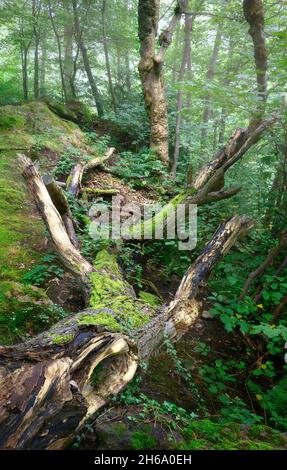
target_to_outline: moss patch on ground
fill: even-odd
[[[266,426],[262,425],[241,425],[236,423],[222,424],[206,419],[198,421],[194,421],[181,432],[185,440],[175,447],[181,450],[269,450],[286,449],[287,445],[287,440],[281,433]]]
[[[22,300],[18,300],[9,294],[15,287],[15,283],[21,283],[24,273],[32,267],[39,259],[43,250],[44,235],[44,226],[37,214],[35,207],[29,195],[17,165],[16,159],[18,153],[25,153],[33,159],[39,160],[41,169],[45,171],[55,166],[62,152],[66,152],[70,145],[85,154],[90,151],[86,137],[76,124],[62,119],[51,111],[45,103],[36,101],[18,105],[9,105],[0,107],[0,343],[10,343],[18,339],[25,333],[25,329],[34,332],[38,328],[31,328],[26,321],[24,311],[29,311],[34,317],[44,315],[43,308],[36,305],[34,311],[31,307],[35,301],[34,297],[30,298],[26,293],[20,295]],[[20,317],[24,320],[22,327],[13,327]],[[46,300],[44,295],[42,300],[44,304]],[[44,324],[39,317],[39,324]]]

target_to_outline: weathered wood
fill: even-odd
[[[37,207],[44,221],[49,232],[56,251],[63,265],[80,278],[83,285],[86,284],[88,273],[92,272],[93,268],[89,262],[85,260],[78,250],[74,247],[70,240],[61,217],[53,203],[46,187],[38,171],[29,158],[24,155],[18,155],[18,162],[23,176],[30,191],[34,198]]]
[[[107,151],[103,157],[98,157],[93,159],[89,161],[85,164],[81,163],[76,164],[72,169],[66,183],[67,191],[75,197],[79,195],[82,185],[82,180],[84,173],[89,171],[99,166],[102,166],[104,162],[108,161],[112,157],[116,151],[115,147],[110,147]]]
[[[50,175],[44,175],[43,181],[48,191],[52,201],[61,216],[66,229],[68,235],[71,241],[76,248],[79,248],[79,245],[75,230],[72,214],[66,197],[60,186],[58,184]]]
[[[106,152],[103,157],[98,157],[91,160],[86,163],[84,167],[84,171],[89,171],[99,166],[102,166],[104,162],[108,161],[116,152],[116,148],[112,147],[110,147]]]
[[[75,197],[77,197],[80,192],[81,188],[82,176],[83,178],[84,165],[80,163],[78,163],[73,167],[69,176],[67,180],[66,187],[68,192]]]

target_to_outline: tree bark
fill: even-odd
[[[74,66],[73,55],[73,45],[74,29],[74,25],[67,21],[64,26],[64,49],[63,72],[63,76],[65,83],[65,87],[67,98],[66,96],[68,102],[75,99],[75,91],[73,83]]]
[[[165,52],[171,42],[176,25],[183,12],[186,5],[186,0],[179,2],[174,14],[168,27],[160,34],[159,39],[160,49],[158,55],[156,52],[156,38],[158,26],[159,14],[159,0],[139,0],[138,9],[138,28],[140,43],[140,53],[139,72],[143,88],[145,105],[150,119],[150,147],[156,151],[156,153],[165,165],[169,165],[168,132],[168,125],[167,104],[164,87],[163,66]]]
[[[46,94],[46,71],[47,51],[47,40],[46,35],[45,33],[41,39],[41,50],[40,69],[39,73],[40,89],[40,93],[39,91],[40,96],[45,96]]]
[[[254,56],[256,68],[257,87],[259,103],[254,114],[254,125],[261,121],[264,115],[267,96],[267,53],[264,30],[264,12],[262,0],[243,0],[243,8],[246,21],[250,24],[249,33],[252,37],[254,52]]]
[[[53,203],[60,215],[62,219],[68,235],[73,245],[78,249],[79,245],[75,230],[74,223],[71,211],[66,197],[64,193],[58,183],[49,175],[45,175],[43,178],[43,181],[47,189]]]
[[[77,276],[78,276],[84,287],[87,285],[87,274],[93,271],[92,266],[83,258],[70,241],[61,217],[58,211],[55,207],[44,183],[37,170],[30,160],[24,155],[19,155],[19,164],[24,178],[30,191],[33,196],[38,209],[46,225],[51,237],[53,243],[63,265]]]

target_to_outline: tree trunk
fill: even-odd
[[[39,76],[39,38],[37,34],[35,37],[35,42],[34,61],[34,95],[35,99],[38,99],[40,95]]]
[[[256,112],[255,117],[256,120],[261,119],[265,109],[265,105],[267,97],[267,53],[264,30],[264,13],[262,0],[243,0],[243,8],[246,21],[248,22],[250,27],[249,32],[252,38],[254,50],[254,54],[256,69],[257,87],[259,102]]]
[[[113,84],[112,80],[110,63],[108,47],[106,31],[106,12],[107,4],[106,0],[102,0],[102,6],[101,10],[102,20],[102,34],[104,51],[106,67],[107,74],[108,78],[108,82],[109,90],[111,98],[112,105],[114,112],[116,109],[116,99],[115,97]]]
[[[30,44],[27,47],[22,40],[21,45],[21,53],[22,73],[22,80],[23,94],[23,98],[25,101],[28,100],[29,96],[28,74],[28,55]]]
[[[217,28],[217,32],[215,37],[213,49],[209,64],[208,70],[206,76],[206,84],[209,86],[212,82],[214,78],[216,65],[218,58],[219,51],[221,42],[222,32],[221,25]],[[204,98],[204,106],[202,120],[202,124],[200,144],[201,148],[201,155],[203,156],[206,151],[207,147],[208,128],[208,124],[210,116],[210,94],[211,93],[207,92]]]
[[[78,13],[77,0],[73,0],[73,7],[75,27],[77,42],[81,52],[83,60],[84,66],[88,79],[96,107],[99,118],[103,117],[104,111],[100,94],[95,81],[92,71],[87,51],[82,35],[82,31],[80,26],[80,22]]]
[[[182,60],[179,73],[178,80],[180,84],[183,81],[187,65],[191,66],[191,34],[194,22],[196,15],[194,14],[193,16],[185,15],[185,19],[184,44]],[[183,105],[183,90],[179,89],[177,96],[177,114],[176,118],[175,139],[173,159],[173,163],[171,172],[173,177],[175,177],[176,173],[179,156],[180,144],[180,137],[181,117],[182,119],[181,113]]]
[[[186,0],[180,2],[170,23],[166,29],[160,34],[159,39],[160,49],[158,55],[156,52],[156,36],[158,27],[159,9],[159,0],[139,0],[138,9],[138,28],[140,43],[140,53],[139,72],[143,88],[145,105],[150,119],[150,147],[156,151],[156,153],[165,165],[169,165],[168,134],[168,125],[167,104],[164,87],[163,68],[163,64],[165,52],[171,42],[176,25],[186,5]]]
[[[64,100],[67,101],[68,97],[66,87],[66,83],[64,77],[64,69],[62,55],[62,48],[61,41],[54,19],[54,14],[52,10],[51,3],[51,1],[49,0],[48,6],[49,10],[49,12],[52,28],[53,29],[57,44],[58,50],[58,57],[60,70],[60,74],[62,86],[63,96],[64,94]]]
[[[64,28],[64,50],[63,71],[63,75],[65,83],[66,97],[68,102],[75,99],[75,92],[73,84],[74,63],[73,58],[73,47],[74,25],[70,22],[66,22]]]
[[[41,41],[41,55],[40,70],[39,74],[40,88],[40,96],[45,96],[46,92],[46,70],[47,50],[47,42],[46,35],[44,34]]]

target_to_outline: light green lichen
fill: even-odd
[[[99,313],[90,315],[86,314],[83,314],[78,321],[79,326],[80,325],[103,325],[112,330],[116,330],[117,331],[121,329],[121,326],[117,321],[112,315],[105,312],[101,312]]]

